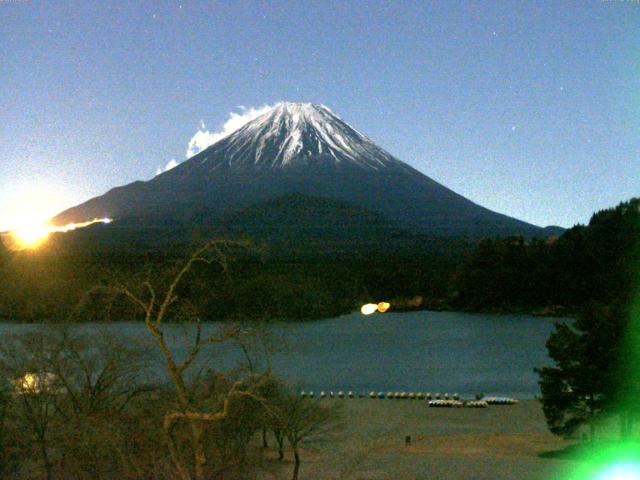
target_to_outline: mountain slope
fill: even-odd
[[[116,219],[129,218],[142,225],[163,225],[188,224],[194,220],[193,212],[205,209],[213,213],[206,218],[209,222],[262,201],[293,193],[332,198],[378,213],[403,228],[432,235],[457,235],[480,236],[522,234],[528,236],[545,235],[541,228],[486,209],[457,194],[389,154],[339,118],[325,106],[299,103],[281,103],[274,108],[175,168],[147,182],[137,182],[115,189],[59,214],[54,220],[57,225],[108,216]]]

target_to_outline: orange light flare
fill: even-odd
[[[390,307],[391,306],[390,303],[386,302],[379,302],[377,306],[377,310],[381,313],[385,313]]]
[[[2,242],[11,250],[17,251],[22,250],[31,250],[36,249],[46,242],[49,237],[52,233],[64,233],[89,226],[97,223],[108,224],[113,220],[109,218],[101,218],[79,223],[72,223],[62,226],[57,226],[46,223],[25,223],[19,227],[2,234]]]

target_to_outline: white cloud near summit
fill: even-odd
[[[272,109],[274,106],[264,105],[258,108],[252,107],[239,106],[240,112],[230,112],[228,120],[223,124],[221,130],[216,132],[211,132],[206,129],[205,123],[201,120],[200,128],[192,137],[188,144],[186,155],[187,159],[193,156],[239,129],[247,123]]]
[[[173,168],[178,165],[178,163],[175,159],[171,159],[164,167],[158,168],[156,172],[156,176]]]
[[[203,120],[200,121],[200,127],[197,132],[193,135],[188,144],[186,152],[186,159],[190,158],[208,147],[239,129],[247,123],[272,109],[273,105],[264,105],[258,108],[252,107],[238,106],[239,112],[230,112],[229,117],[224,123],[220,131],[214,132],[208,131]],[[163,167],[156,169],[156,176],[169,170],[177,166],[178,162],[173,158]]]

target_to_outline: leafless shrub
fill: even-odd
[[[131,400],[144,391],[141,387],[140,377],[145,359],[145,350],[136,345],[122,345],[105,338],[90,338],[63,330],[44,330],[21,335],[5,336],[0,343],[0,370],[11,400],[6,420],[13,428],[14,444],[19,445],[23,476],[34,467],[28,459],[38,458],[44,477],[51,480],[59,472],[66,477],[70,469],[75,472],[74,478],[84,478],[83,471],[95,478],[114,473],[114,478],[120,474],[123,467],[109,452],[125,422],[123,412]]]

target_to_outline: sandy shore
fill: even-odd
[[[356,479],[548,479],[562,478],[560,473],[567,465],[567,461],[539,457],[541,453],[565,448],[569,443],[548,433],[539,402],[533,400],[510,406],[491,406],[485,409],[462,409],[428,408],[426,401],[412,400],[377,400],[363,399],[341,400],[325,400],[344,403],[346,427],[335,441],[320,445],[313,451],[306,452],[301,472],[301,479],[351,478]],[[412,445],[407,447],[404,440],[407,435],[412,436]]]

